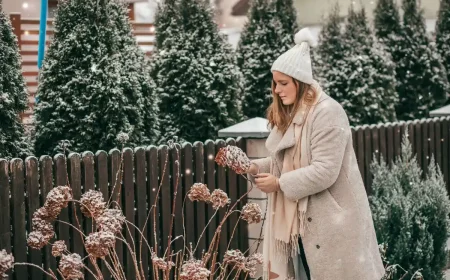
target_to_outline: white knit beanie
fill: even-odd
[[[296,79],[307,84],[314,84],[315,82],[312,75],[312,70],[310,52],[310,47],[316,46],[316,42],[313,36],[310,32],[308,28],[302,28],[295,36],[295,46],[278,57],[275,61],[272,66],[271,71],[278,71]]]

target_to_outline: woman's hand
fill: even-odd
[[[258,175],[259,170],[259,166],[254,163],[253,164],[252,162],[250,167],[247,171],[247,173],[253,175],[254,177],[257,173]]]
[[[258,188],[262,191],[266,193],[270,193],[278,191],[280,188],[278,178],[273,175],[269,173],[261,173],[254,176],[256,177],[255,181],[257,185]]]

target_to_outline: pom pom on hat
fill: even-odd
[[[294,40],[297,45],[299,45],[305,42],[311,47],[315,47],[317,44],[317,42],[312,34],[309,29],[310,28],[304,28],[295,34],[295,38]]]

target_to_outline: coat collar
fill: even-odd
[[[302,104],[300,108],[297,111],[294,117],[292,122],[288,128],[284,135],[279,131],[277,127],[274,127],[270,133],[266,141],[266,147],[270,153],[274,155],[278,152],[291,147],[296,143],[295,135],[294,133],[295,129],[295,125],[302,125],[307,107],[305,104]],[[318,91],[319,93],[313,106],[315,106],[319,103],[329,97],[323,92],[319,86]]]

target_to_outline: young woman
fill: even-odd
[[[253,175],[252,179],[260,190],[268,194],[268,206],[265,224],[263,249],[264,261],[264,279],[331,280],[380,280],[385,273],[379,251],[368,200],[355,155],[352,142],[351,131],[346,113],[341,106],[324,92],[313,78],[310,55],[310,46],[314,44],[312,37],[307,29],[303,29],[295,35],[296,45],[278,58],[272,66],[273,80],[272,84],[273,102],[268,109],[267,117],[272,130],[265,144],[271,156],[253,161],[249,173]]]

